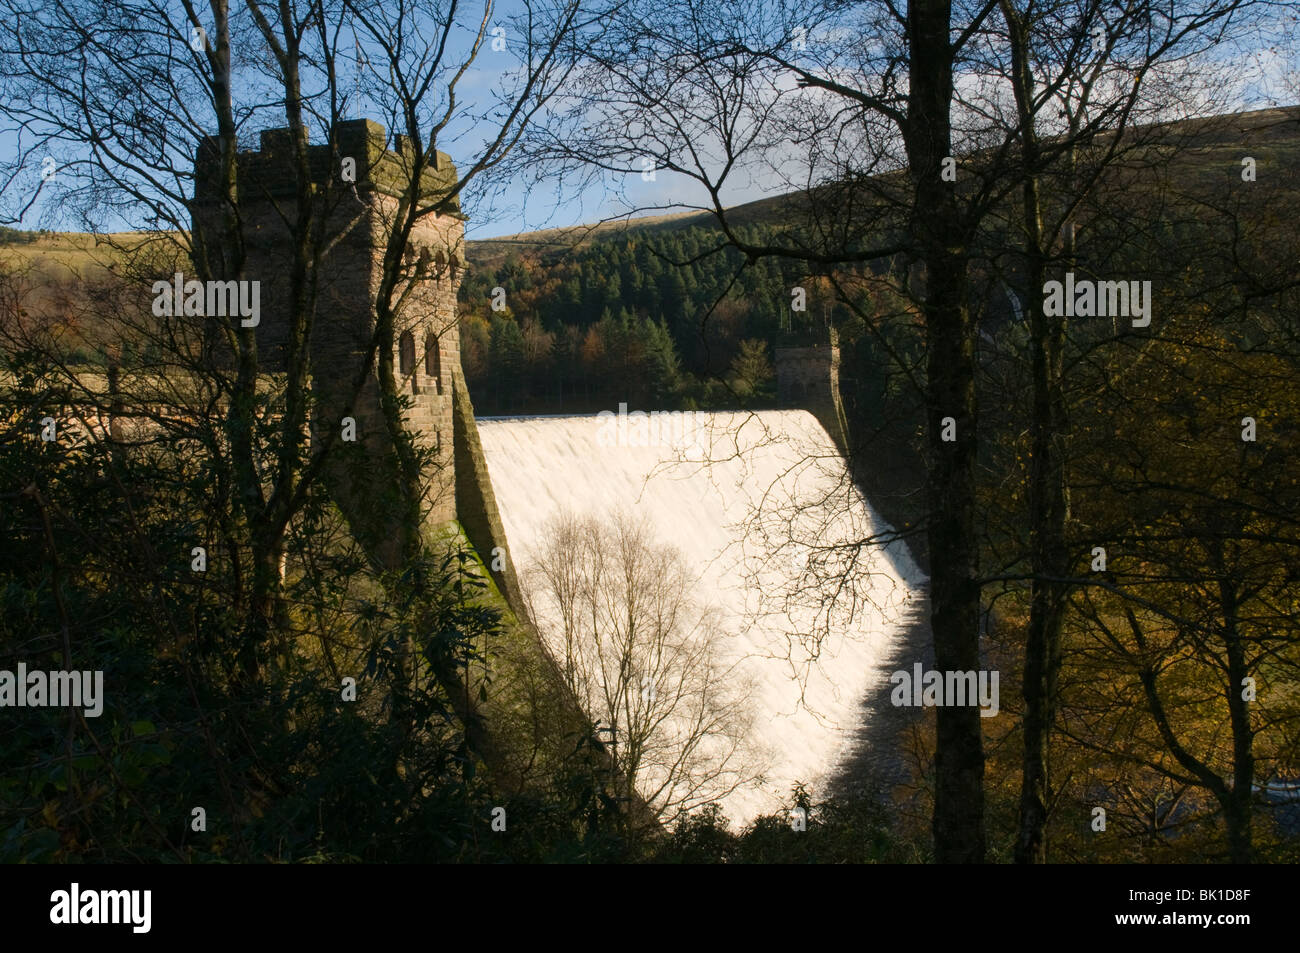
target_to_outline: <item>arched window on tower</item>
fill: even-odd
[[[425,338],[425,368],[426,376],[434,390],[434,393],[439,394],[444,393],[441,378],[441,363],[438,337],[430,332]]]
[[[399,338],[399,374],[404,379],[410,376],[412,392],[416,393],[415,366],[415,345],[413,336],[410,331],[404,331]]]

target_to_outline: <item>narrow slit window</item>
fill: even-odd
[[[427,377],[435,389],[435,393],[442,393],[439,340],[434,334],[430,333],[426,336],[425,345],[425,371]]]
[[[413,336],[409,331],[404,331],[399,339],[399,367],[400,375],[404,378],[411,375],[413,389],[415,384],[414,378],[415,364],[415,344]]]

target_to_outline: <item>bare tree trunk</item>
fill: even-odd
[[[907,8],[911,61],[906,141],[916,189],[914,225],[925,268],[925,311],[928,352],[927,408],[932,462],[929,474],[931,595],[936,667],[940,670],[978,670],[980,594],[975,526],[975,469],[977,449],[974,334],[967,303],[967,246],[957,224],[960,220],[955,192],[939,175],[943,160],[951,155],[951,107],[953,95],[953,61],[950,0],[916,0]],[[936,861],[946,863],[979,863],[985,860],[982,724],[976,706],[937,708],[936,771],[933,829]],[[956,419],[956,442],[942,442],[943,417]]]
[[[1249,674],[1244,646],[1237,622],[1238,591],[1233,581],[1221,576],[1219,588],[1224,617],[1225,652],[1227,664],[1227,699],[1233,746],[1233,781],[1231,790],[1224,797],[1223,804],[1231,862],[1241,864],[1252,861],[1252,803],[1254,776],[1253,735],[1250,722],[1249,703],[1245,698],[1244,681]]]
[[[238,326],[227,331],[227,344],[236,356],[236,375],[225,424],[231,451],[231,462],[238,503],[249,525],[253,567],[246,611],[246,624],[238,652],[240,677],[255,685],[261,678],[259,651],[272,632],[279,581],[280,553],[268,543],[264,522],[264,497],[255,459],[256,452],[254,434],[258,356],[254,329]],[[207,54],[212,70],[212,92],[220,145],[220,224],[216,242],[196,233],[196,261],[204,278],[242,279],[246,262],[238,204],[236,155],[238,144],[230,78],[231,58],[228,0],[214,0],[210,5],[215,21],[216,41]]]
[[[1033,102],[1034,84],[1030,65],[1028,27],[1023,17],[1005,0],[1001,6],[1007,25],[1025,179],[1021,188],[1026,254],[1024,309],[1029,319],[1032,393],[1029,489],[1031,600],[1023,676],[1024,717],[1020,812],[1015,854],[1017,863],[1042,863],[1046,861],[1045,831],[1050,794],[1048,773],[1049,741],[1055,715],[1057,674],[1060,666],[1060,645],[1065,606],[1065,590],[1059,580],[1067,574],[1068,558],[1065,542],[1066,499],[1063,443],[1066,432],[1062,371],[1065,330],[1065,317],[1047,318],[1040,295],[1046,278],[1047,250],[1044,245],[1040,181],[1040,155]]]

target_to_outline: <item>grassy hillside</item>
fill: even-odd
[[[16,265],[28,267],[53,279],[69,279],[81,276],[90,276],[110,271],[123,258],[123,249],[136,247],[153,233],[133,232],[114,233],[100,236],[73,232],[22,232],[11,229],[0,230],[0,248],[6,259]]]
[[[1287,107],[1183,121],[1151,128],[1164,131],[1176,130],[1185,147],[1169,170],[1183,182],[1209,186],[1226,164],[1240,166],[1243,145],[1248,142],[1259,165],[1288,176],[1300,139],[1300,107]],[[554,228],[467,242],[471,264],[485,268],[495,268],[508,257],[582,250],[594,243],[698,227],[708,229],[715,226],[715,217],[710,211],[690,211],[672,214],[643,216],[564,228]],[[805,203],[798,194],[764,198],[727,209],[729,220],[740,225],[776,225]]]
[[[736,384],[742,342],[750,338],[770,348],[791,320],[840,326],[846,352],[851,352],[862,329],[854,327],[852,311],[795,263],[771,258],[747,264],[734,250],[700,258],[722,242],[709,213],[685,213],[468,243],[471,271],[461,291],[465,367],[478,404],[487,412],[559,412],[606,407],[620,395],[674,407],[734,405],[753,388],[709,387],[710,378]],[[1300,159],[1300,107],[1199,120],[1141,130],[1161,143],[1131,155],[1099,185],[1092,220],[1106,228],[1107,203],[1120,213],[1156,203],[1148,212],[1157,218],[1169,214],[1171,197],[1195,196],[1210,202],[1236,194],[1244,156],[1255,158],[1257,179],[1271,190],[1300,188],[1293,171]],[[728,217],[749,241],[778,243],[803,241],[809,196],[774,197],[735,208]],[[662,383],[655,393],[626,364],[629,353],[639,366],[663,348],[649,329],[654,324],[667,329],[675,353],[668,359],[656,357],[655,375]],[[991,329],[1008,316],[1007,300],[995,286],[983,318]],[[791,313],[790,296],[794,285],[809,287],[810,310],[800,316]],[[904,305],[896,301],[857,302],[869,313],[883,314]],[[846,389],[869,370],[845,365]],[[495,288],[504,289],[504,310],[492,307]],[[999,255],[1003,242],[990,235],[988,254]],[[1008,265],[983,263],[985,273]],[[1005,220],[1014,221],[1014,209],[1006,209]]]

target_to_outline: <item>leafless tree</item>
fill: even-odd
[[[593,60],[563,122],[539,126],[552,138],[538,149],[615,177],[651,168],[676,175],[687,187],[673,205],[712,212],[723,246],[738,248],[748,262],[765,255],[792,259],[842,284],[845,271],[873,266],[867,280],[883,281],[912,301],[924,337],[924,361],[902,368],[921,391],[925,418],[926,518],[935,660],[941,670],[968,670],[980,667],[981,596],[976,489],[980,444],[976,392],[978,335],[990,224],[1008,207],[1029,205],[1003,241],[1038,261],[1060,262],[1059,229],[1069,222],[1070,197],[1085,193],[1095,169],[1079,161],[1085,146],[1104,168],[1113,136],[1141,118],[1185,114],[1205,104],[1177,87],[1184,65],[1232,37],[1250,2],[1109,5],[1090,0],[1046,7],[993,0],[835,3],[796,7],[763,3],[686,1],[635,5]],[[1035,637],[1030,671],[1037,724],[1050,722],[1050,659],[1061,594],[1042,578],[1058,557],[1060,498],[1051,449],[1062,423],[1051,411],[1059,330],[1039,324],[1036,502],[1041,518],[1036,542]],[[985,856],[982,725],[974,709],[942,708],[937,712],[935,838],[937,859],[980,862]],[[762,242],[746,240],[727,204],[732,189],[757,181],[785,197],[780,225]],[[1038,857],[1043,729],[1028,741],[1024,858]],[[1063,216],[1037,206],[1036,192],[1049,174],[1068,185]],[[955,439],[941,436],[946,418],[955,425]],[[1042,286],[1024,281],[1030,297]]]
[[[256,683],[270,641],[286,620],[282,571],[293,524],[339,449],[333,435],[314,442],[306,425],[312,405],[310,341],[328,309],[321,297],[332,250],[362,209],[347,182],[312,168],[310,141],[326,143],[337,161],[339,123],[366,112],[405,138],[394,210],[371,209],[382,223],[381,273],[371,301],[373,335],[347,376],[353,395],[338,409],[345,416],[368,379],[378,378],[383,425],[394,452],[395,485],[385,499],[392,553],[368,546],[376,571],[396,587],[427,541],[415,529],[429,503],[428,454],[405,427],[395,370],[395,339],[412,285],[447,267],[405,255],[416,222],[457,209],[463,196],[492,194],[489,179],[507,166],[521,132],[565,81],[588,34],[599,31],[610,5],[561,0],[529,0],[500,15],[490,0],[472,8],[451,0],[302,0],[193,3],[189,0],[73,0],[52,6],[28,0],[2,0],[0,15],[0,124],[16,146],[0,167],[0,207],[10,222],[38,212],[93,233],[109,246],[110,259],[135,301],[123,314],[103,316],[124,337],[146,335],[164,346],[149,364],[124,368],[111,395],[91,377],[69,369],[67,388],[104,407],[133,400],[132,390],[169,382],[171,411],[159,416],[199,443],[228,512],[223,520],[240,574],[235,591],[246,623],[240,654],[244,679]],[[269,127],[287,128],[292,187],[272,204],[284,226],[285,300],[277,302],[287,324],[281,375],[267,376],[254,329],[232,317],[151,321],[144,292],[158,275],[182,269],[200,280],[253,280],[246,251],[256,224],[247,203],[267,198],[241,180],[238,154],[248,134]],[[487,748],[469,692],[439,672],[477,748]],[[435,195],[425,194],[426,170],[437,167],[440,148],[458,151],[458,174]],[[191,229],[196,197],[196,156],[203,154],[209,179],[208,228]],[[234,359],[228,364],[212,359],[217,347]],[[138,233],[118,242],[112,234],[127,229]]]
[[[751,691],[735,661],[725,656],[726,638],[716,610],[691,597],[697,582],[679,551],[653,540],[649,526],[622,512],[601,519],[563,514],[551,519],[541,548],[525,572],[531,613],[549,642],[566,680],[591,718],[599,720],[609,741],[617,790],[624,797],[639,793],[657,817],[668,822],[703,805],[716,802],[757,776],[755,751],[750,743],[752,720]]]

